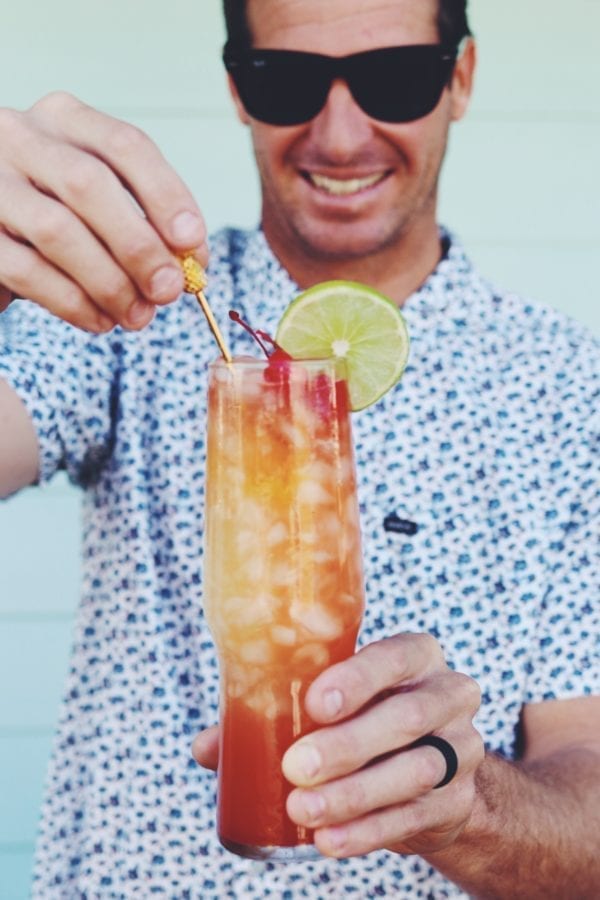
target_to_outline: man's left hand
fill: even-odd
[[[296,823],[315,830],[315,843],[322,854],[346,858],[383,848],[403,853],[427,854],[449,847],[462,831],[470,817],[475,799],[475,772],[484,757],[483,741],[471,722],[480,704],[480,690],[473,680],[448,668],[438,642],[426,634],[402,634],[367,646],[351,658],[326,670],[310,685],[305,704],[308,714],[320,727],[291,746],[283,758],[283,771],[295,788],[288,797],[287,812]],[[446,762],[440,750],[430,746],[410,747],[420,737],[433,734],[450,742],[458,757],[458,773],[445,787],[435,788],[446,776]]]

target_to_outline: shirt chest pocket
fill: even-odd
[[[445,515],[427,510],[412,511],[408,517],[399,509],[394,530],[386,530],[384,522],[389,512],[370,513],[364,520],[365,575],[370,606],[365,623],[371,630],[370,637],[383,637],[385,631],[428,631],[440,640],[451,663],[469,672],[489,671],[488,660],[493,657],[495,671],[509,679],[515,657],[525,676],[541,607],[551,581],[548,549],[558,537],[545,528],[540,529],[532,516],[518,519],[470,517],[466,512]]]

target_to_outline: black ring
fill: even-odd
[[[435,735],[425,735],[413,743],[411,747],[431,746],[440,751],[444,757],[446,764],[446,772],[443,778],[433,789],[437,789],[445,786],[453,779],[457,772],[458,768],[458,757],[452,745],[445,739]]]

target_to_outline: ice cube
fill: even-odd
[[[259,502],[245,497],[236,510],[236,518],[242,528],[252,531],[254,535],[264,534],[269,525],[266,510]]]
[[[227,597],[223,603],[223,618],[230,628],[235,631],[251,629],[257,629],[268,624],[272,621],[277,603],[274,597],[268,594],[256,594],[258,595]]]
[[[310,445],[310,437],[305,428],[301,427],[300,424],[295,424],[281,420],[278,424],[281,433],[286,440],[298,451],[303,451],[308,449]]]
[[[303,478],[299,485],[297,493],[298,499],[300,503],[311,505],[318,505],[331,503],[332,499],[332,494],[322,484],[315,480],[308,478]]]
[[[304,544],[311,546],[318,542],[318,535],[314,527],[303,529],[300,535],[300,541]]]
[[[236,543],[238,553],[244,556],[255,553],[260,545],[260,536],[255,529],[241,528],[236,532]]]
[[[336,556],[326,551],[322,550],[312,552],[312,559],[315,564],[320,565],[330,566],[336,564],[337,560]]]
[[[308,643],[298,648],[291,657],[291,666],[309,666],[316,669],[324,669],[327,665],[329,661],[329,651],[324,645],[316,643]]]
[[[284,587],[290,584],[294,573],[289,569],[291,568],[286,563],[276,563],[269,568],[268,577],[269,584],[275,588]]]
[[[287,698],[279,686],[271,682],[258,684],[245,698],[245,702],[251,709],[272,721],[280,715],[289,714],[291,705],[291,699]]]
[[[275,523],[269,530],[266,536],[267,545],[271,547],[276,546],[288,540],[289,536],[289,528],[281,521]]]
[[[322,604],[318,602],[311,602],[305,603],[298,601],[291,604],[290,611],[290,618],[296,624],[301,626],[305,631],[319,639],[330,641],[335,639],[341,635],[344,629],[344,623]]]
[[[258,665],[265,665],[269,663],[272,656],[272,648],[269,642],[265,639],[257,639],[250,641],[244,642],[240,648],[239,653],[240,658],[243,662]]]
[[[340,516],[333,512],[327,512],[319,517],[318,522],[318,527],[321,538],[330,541],[336,541],[339,535],[341,529]]]
[[[297,641],[297,634],[295,629],[290,627],[279,625],[273,625],[270,632],[273,642],[279,645],[287,646],[291,646]]]
[[[251,377],[247,378],[241,377],[237,381],[236,388],[238,395],[245,402],[256,400],[259,398],[263,391],[263,383],[257,378]]]
[[[262,679],[262,672],[260,668],[248,666],[242,666],[237,663],[227,662],[226,667],[227,674],[225,679],[227,695],[232,698],[241,697],[253,688]]]
[[[257,589],[264,583],[265,577],[265,560],[259,551],[251,554],[247,554],[243,560],[238,560],[238,574],[241,574],[249,586],[255,585]]]

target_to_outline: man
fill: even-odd
[[[193,755],[205,767],[217,762],[215,654],[198,613],[205,366],[215,349],[190,297],[173,304],[183,286],[172,252],[192,247],[207,262],[203,223],[192,197],[145,136],[62,95],[51,95],[24,114],[4,112],[0,118],[3,190],[0,206],[0,288],[4,306],[16,295],[37,301],[9,304],[0,374],[2,493],[7,494],[65,467],[86,490],[85,584],[66,699],[43,817],[34,888],[35,897],[143,897],[364,896],[591,898],[597,894],[600,773],[597,580],[591,445],[593,350],[583,330],[548,310],[495,294],[473,269],[455,240],[436,224],[437,184],[450,124],[466,112],[476,60],[462,3],[431,0],[331,0],[251,0],[226,6],[230,38],[226,59],[239,117],[252,131],[262,190],[262,232],[224,231],[211,242],[210,295],[222,326],[231,305],[271,331],[296,289],[335,276],[373,283],[404,307],[413,339],[412,362],[401,385],[355,421],[369,599],[360,653],[316,679],[305,702],[320,728],[287,752],[283,770],[295,786],[287,807],[294,821],[313,828],[323,861],[276,867],[238,859],[219,850],[214,836],[212,775],[185,766],[185,738],[197,730]],[[358,75],[347,60],[325,81],[306,56],[261,55],[262,82],[253,83],[250,47],[339,58],[383,48],[434,47],[370,56]],[[244,336],[228,330],[232,350],[243,353]],[[414,745],[430,734],[442,740],[438,747]],[[130,203],[126,184],[146,216]]]

